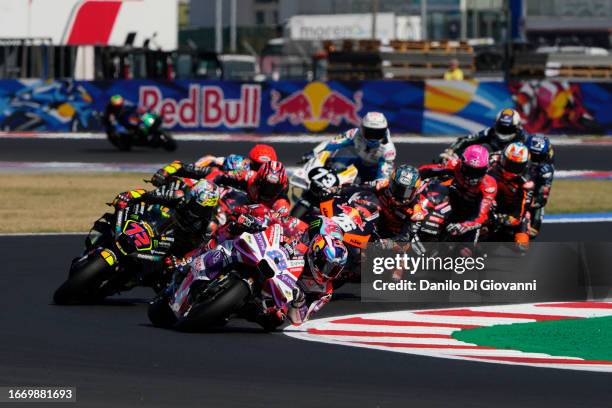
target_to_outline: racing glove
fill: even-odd
[[[448,233],[454,236],[461,235],[466,233],[477,229],[481,227],[482,224],[471,221],[468,221],[460,223],[452,223],[448,225],[446,229]]]
[[[364,183],[366,186],[374,188],[377,192],[389,186],[389,180],[385,178],[380,178],[382,179],[378,179],[370,181]]]
[[[500,214],[502,215],[498,215],[497,220],[498,223],[504,226],[515,226],[519,224],[519,220],[515,217],[510,215],[504,214]]]
[[[117,195],[111,204],[117,209],[123,209],[127,207],[133,199],[141,198],[145,191],[146,190],[138,189],[139,190],[134,190],[123,192]]]
[[[458,157],[454,150],[450,148],[446,148],[439,156],[439,159],[440,157],[442,163],[447,163],[445,162],[450,161],[458,158]]]
[[[182,163],[179,161],[175,161],[170,164],[157,171],[152,177],[151,181],[154,186],[158,187],[166,183],[167,179],[172,175],[182,168]]]

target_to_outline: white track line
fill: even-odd
[[[250,142],[273,143],[317,143],[335,136],[335,134],[283,134],[275,135],[232,133],[180,133],[176,132],[175,137],[179,141],[201,142],[205,141],[228,142]],[[36,139],[59,140],[105,140],[107,135],[100,133],[20,133],[0,132],[0,139]],[[438,136],[406,135],[392,135],[393,142],[399,144],[426,144],[447,145],[456,140],[457,136]],[[586,140],[580,137],[551,136],[554,145],[562,146],[591,145],[612,147],[612,139],[603,138],[599,140]]]

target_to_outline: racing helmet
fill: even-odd
[[[521,119],[519,113],[515,110],[511,108],[507,108],[500,111],[497,116],[494,126],[494,133],[496,138],[503,142],[508,142],[514,139],[521,128]]]
[[[473,145],[466,148],[460,158],[459,164],[457,168],[456,175],[457,180],[460,186],[467,188],[473,187],[479,185],[481,181],[487,173],[489,165],[489,153],[487,149],[480,145]]]
[[[277,161],[277,155],[275,150],[272,146],[265,144],[257,144],[251,149],[249,153],[250,165],[251,169],[257,171],[264,162],[273,161]]]
[[[327,235],[316,234],[310,241],[306,255],[307,264],[314,279],[317,283],[322,284],[330,280],[337,278],[343,270],[348,261],[348,251],[345,245],[340,239]]]
[[[367,148],[374,148],[379,146],[382,141],[386,139],[388,132],[388,123],[386,117],[381,112],[368,112],[362,119],[360,130],[360,134],[364,141]]]
[[[189,217],[193,220],[197,220],[207,222],[211,220],[217,206],[218,201],[220,197],[220,191],[218,186],[204,179],[203,179],[194,184],[193,186],[186,195],[184,207]]]
[[[405,204],[411,202],[414,198],[418,189],[421,184],[421,179],[418,171],[414,166],[408,165],[401,165],[393,170],[390,178],[388,190],[390,194],[397,202]]]
[[[235,154],[229,154],[224,160],[222,166],[222,170],[229,172],[237,172],[246,171],[250,170],[250,165],[248,160],[244,156]]]
[[[261,166],[257,172],[255,182],[256,192],[257,196],[256,199],[265,202],[273,201],[277,198],[287,189],[288,181],[285,168],[284,168],[283,164],[277,161],[266,161]]]
[[[124,101],[124,99],[121,95],[117,94],[111,96],[110,101],[111,106],[117,108],[123,105]]]
[[[529,149],[523,143],[515,142],[507,146],[504,150],[501,159],[502,172],[504,177],[510,179],[524,174],[527,169],[529,162]]]
[[[554,153],[550,141],[547,136],[542,135],[539,134],[535,135],[531,135],[527,138],[526,145],[529,151],[530,155],[530,159],[534,162],[541,163],[552,159]]]

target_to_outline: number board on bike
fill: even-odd
[[[328,168],[324,167],[317,167],[308,172],[308,177],[311,181],[311,182],[320,187],[327,190],[339,185],[339,179],[336,173],[332,170]]]
[[[133,220],[128,220],[124,226],[123,231],[126,235],[132,239],[137,251],[148,251],[152,249],[153,241],[151,237],[152,236],[152,232],[145,223],[143,223]]]

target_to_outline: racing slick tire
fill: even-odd
[[[159,296],[150,302],[147,313],[148,313],[148,317],[151,322],[155,327],[166,328],[171,328],[177,322],[177,318],[171,309],[166,296]]]
[[[55,304],[60,305],[94,303],[102,300],[107,295],[101,288],[102,283],[107,280],[110,274],[109,265],[99,253],[90,255],[84,262],[80,264],[76,262],[72,264],[68,279],[55,291],[53,298]]]
[[[127,151],[131,150],[131,144],[125,139],[128,139],[127,135],[123,135],[119,133],[115,132],[108,132],[107,137],[110,143],[116,147],[121,151]]]
[[[178,331],[190,332],[201,331],[216,325],[220,322],[224,321],[231,313],[241,307],[246,299],[250,294],[250,289],[247,283],[243,280],[230,275],[225,282],[222,283],[220,289],[210,297],[208,297],[194,304],[191,308],[188,314],[178,319],[174,327]]]

